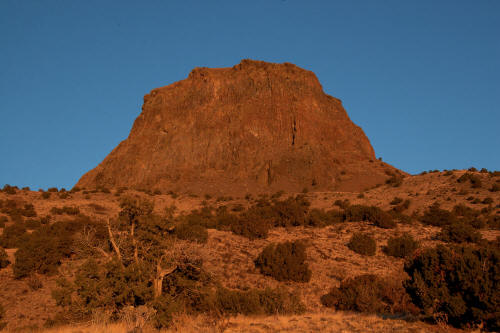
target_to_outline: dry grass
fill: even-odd
[[[449,327],[441,327],[433,325],[429,325],[419,322],[409,322],[397,319],[388,319],[373,315],[368,315],[340,312],[323,312],[321,313],[311,313],[302,315],[253,317],[239,316],[217,321],[205,316],[192,317],[183,315],[176,317],[171,328],[159,331],[146,327],[142,329],[143,333],[155,332],[214,333],[224,332],[229,333],[240,333],[289,332],[408,332],[416,333],[433,332],[461,332]],[[112,324],[97,324],[65,326],[47,329],[33,330],[26,332],[55,333],[116,333],[135,332],[132,327],[124,323],[114,323]]]

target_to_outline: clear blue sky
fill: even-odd
[[[71,188],[83,173],[96,166],[128,133],[141,108],[143,96],[152,89],[186,78],[190,70],[196,66],[229,67],[246,58],[277,62],[291,62],[316,73],[326,93],[341,99],[352,120],[363,128],[370,140],[378,157],[411,174],[430,169],[466,168],[472,166],[500,170],[500,1],[496,0],[411,0],[301,1],[297,0],[229,1],[188,1],[0,0],[0,186],[6,183],[38,189],[53,186]]]

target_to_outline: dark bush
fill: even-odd
[[[493,199],[491,197],[487,197],[481,202],[484,204],[491,204],[493,203]]]
[[[42,198],[45,199],[49,199],[51,197],[51,193],[49,192],[42,192],[41,195]]]
[[[453,325],[459,327],[483,323],[486,328],[493,331],[500,329],[500,312],[498,311],[500,302],[500,250],[491,246],[482,247],[458,246],[450,248],[440,245],[435,248],[425,250],[413,259],[405,264],[405,270],[411,278],[405,284],[405,288],[417,306],[428,315],[444,314],[448,318],[448,322]]]
[[[387,255],[400,258],[405,258],[412,255],[417,248],[419,247],[419,243],[410,235],[406,233],[399,237],[393,237],[389,238],[387,245],[384,249],[384,251]]]
[[[272,209],[268,206],[263,207],[255,206],[250,208],[245,212],[244,212],[237,217],[229,227],[232,232],[236,234],[241,235],[250,239],[262,238],[266,238],[273,222],[273,214]],[[226,218],[225,222],[229,222],[230,220]]]
[[[494,184],[493,184],[491,188],[490,187],[489,191],[493,192],[497,192],[500,191],[500,184],[496,183]]]
[[[10,263],[8,256],[4,248],[0,247],[0,269],[7,267]]]
[[[71,215],[76,215],[80,214],[80,211],[78,207],[63,206],[62,208],[56,207],[52,207],[50,211],[50,213],[54,214],[55,215],[60,215],[64,214]]]
[[[440,208],[440,205],[436,202],[428,208],[428,210],[424,212],[423,216],[420,219],[422,223],[435,226],[443,226],[452,224],[456,222],[456,218],[454,214],[446,210]]]
[[[176,237],[183,240],[187,240],[196,242],[201,243],[206,243],[208,238],[208,233],[205,227],[201,226],[202,225],[196,224],[182,223],[176,227],[175,232]]]
[[[3,330],[7,324],[8,323],[6,323],[2,321],[4,317],[5,313],[5,311],[2,305],[0,303],[0,330]]]
[[[62,259],[69,256],[71,253],[72,240],[65,235],[59,236],[52,235],[45,230],[39,230],[28,236],[26,240],[21,244],[15,255],[15,261],[13,266],[13,270],[15,278],[22,278],[28,276],[34,272],[51,275],[56,273]]]
[[[259,268],[261,273],[272,277],[279,281],[309,282],[311,276],[311,272],[308,267],[308,264],[305,262],[306,258],[305,245],[299,241],[294,242],[274,243],[264,248],[264,249],[255,261],[256,268]]]
[[[471,225],[461,222],[457,222],[450,225],[444,226],[441,232],[436,236],[441,240],[448,242],[462,243],[467,242],[479,242],[482,238],[480,233],[474,229]]]
[[[276,201],[273,207],[273,212],[274,210],[276,216],[275,221],[275,226],[280,226],[284,227],[291,226],[297,226],[306,225],[307,214],[309,209],[310,203],[304,196],[298,196],[296,197],[290,197],[283,201]]]
[[[8,218],[5,216],[0,216],[0,228],[4,228],[5,227],[5,223],[8,222]]]
[[[5,184],[2,191],[9,195],[16,194],[16,190],[18,189],[17,186],[10,186],[9,184]]]
[[[355,205],[351,205],[345,209],[344,219],[350,221],[367,221],[372,223],[376,226],[383,228],[393,228],[397,225],[393,220],[391,215],[378,207],[373,206]]]
[[[390,203],[392,205],[397,205],[403,202],[403,199],[399,197],[395,197]]]
[[[481,188],[482,186],[482,182],[480,177],[471,173],[467,172],[457,179],[457,182],[462,183],[469,181],[471,183],[471,187],[474,188]]]
[[[363,255],[371,256],[375,255],[376,251],[376,243],[375,239],[371,236],[367,234],[361,233],[356,233],[352,235],[352,236],[348,244],[347,243],[348,248],[357,253]]]
[[[338,310],[387,314],[400,314],[415,311],[410,303],[408,298],[402,285],[391,280],[381,278],[372,274],[366,274],[347,279],[341,282],[340,287],[331,289],[329,293],[321,297],[321,303],[327,307],[334,307]]]
[[[218,288],[216,292],[216,307],[220,312],[234,315],[238,314],[249,315],[274,315],[279,314],[283,315],[290,314],[299,314],[305,312],[305,307],[297,296],[278,289],[267,289],[263,290],[253,289],[246,291],[231,290],[224,288]]]
[[[20,244],[24,242],[24,236],[26,236],[26,228],[23,224],[15,223],[15,224],[5,227],[1,236],[0,237],[0,246],[7,248],[19,248]]]
[[[384,182],[388,185],[389,185],[393,187],[399,187],[402,185],[403,181],[403,177],[402,177],[398,175],[393,175]]]
[[[39,228],[42,225],[39,219],[27,219],[25,222],[26,229],[30,230],[34,230]]]
[[[306,221],[306,225],[313,227],[321,227],[334,224],[343,222],[343,213],[337,210],[332,210],[326,211],[314,208],[314,209],[310,210],[307,216]]]

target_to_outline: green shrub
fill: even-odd
[[[176,227],[175,232],[176,237],[183,240],[187,240],[196,242],[201,243],[206,243],[208,238],[208,233],[205,227],[201,226],[202,225],[196,224],[182,223]]]
[[[10,263],[8,256],[4,248],[0,247],[0,269],[7,267]]]
[[[417,248],[419,247],[419,243],[409,234],[406,233],[399,237],[393,237],[389,238],[387,245],[384,249],[384,251],[387,255],[400,258],[405,258],[412,255]]]
[[[457,222],[450,225],[444,226],[441,232],[437,235],[438,239],[448,242],[462,243],[467,242],[479,242],[482,238],[480,233],[474,229],[471,225],[461,222]]]
[[[376,243],[375,239],[371,236],[367,234],[361,233],[356,233],[352,235],[352,236],[348,244],[347,243],[348,248],[357,253],[363,255],[371,256],[375,255],[376,251]]]
[[[435,248],[427,249],[405,264],[405,270],[411,278],[405,282],[405,288],[417,306],[429,316],[443,314],[447,317],[450,324],[459,327],[483,323],[488,330],[500,330],[500,312],[498,311],[500,302],[500,252],[498,248],[491,247],[482,247],[458,246],[450,248],[440,245]]]
[[[308,267],[308,264],[305,262],[306,258],[305,245],[299,241],[294,242],[274,243],[267,246],[264,249],[255,261],[256,268],[259,268],[261,273],[272,277],[279,281],[309,282],[311,276],[311,272]]]
[[[349,278],[341,282],[339,288],[332,288],[328,294],[322,296],[320,300],[323,305],[327,307],[334,307],[338,310],[362,312],[388,314],[399,314],[414,311],[402,285],[391,280],[384,279],[372,274],[364,274],[353,278]]]

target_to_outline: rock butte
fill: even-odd
[[[278,191],[300,191],[304,189],[336,191],[359,191],[385,181],[389,172],[400,171],[376,159],[374,151],[364,132],[350,120],[340,100],[325,94],[314,73],[289,63],[280,64],[249,60],[242,60],[239,64],[229,68],[194,68],[187,79],[153,90],[145,96],[141,114],[137,118],[127,139],[122,142],[95,168],[84,175],[75,186],[85,188],[108,187],[122,187],[201,194],[239,194]]]

